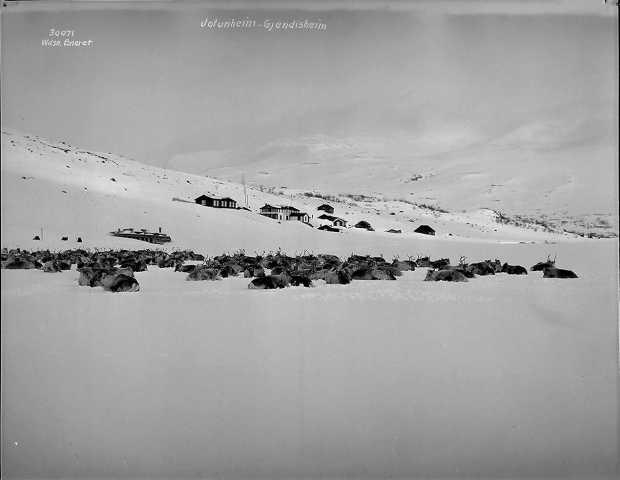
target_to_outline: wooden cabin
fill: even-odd
[[[291,220],[296,221],[300,221],[304,223],[308,223],[310,219],[308,214],[292,206],[273,206],[269,204],[266,204],[258,210],[261,215],[266,216],[275,220],[283,221],[287,221]]]
[[[269,204],[265,204],[264,206],[260,208],[259,213],[264,216],[277,220],[282,220],[282,214],[279,208],[275,206],[273,206]]]
[[[333,226],[338,227],[346,227],[347,221],[341,218],[326,214],[323,214],[318,217],[319,220],[327,221],[325,222],[330,222]]]
[[[289,220],[295,220],[300,221],[304,223],[309,223],[310,219],[308,214],[304,212],[298,211],[294,211],[289,214]]]
[[[216,208],[224,208],[237,209],[237,203],[234,199],[227,197],[219,198],[203,194],[195,199],[195,203],[205,206]]]
[[[324,211],[329,214],[333,214],[334,212],[334,208],[331,206],[327,204],[323,204],[318,207],[317,206],[317,210],[322,211]]]

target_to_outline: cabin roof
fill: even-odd
[[[229,197],[218,197],[211,194],[203,194],[195,198],[195,200],[206,198],[214,200],[224,200],[237,201]]]
[[[269,204],[265,204],[261,209],[270,209],[285,210],[289,210],[293,213],[296,212],[300,212],[300,210],[292,206],[274,206]]]

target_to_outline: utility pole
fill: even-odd
[[[242,182],[244,193],[244,198],[245,206],[248,207],[249,207],[248,202],[247,190],[246,188],[245,175],[246,174],[242,173]]]

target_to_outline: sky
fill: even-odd
[[[99,150],[122,154],[147,163],[165,166],[174,155],[207,150],[251,149],[279,139],[321,134],[335,136],[432,135],[440,141],[448,136],[494,139],[541,118],[580,118],[580,125],[608,125],[609,118],[617,118],[618,84],[617,10],[598,1],[527,1],[442,0],[412,2],[390,1],[346,2],[217,2],[187,3],[159,2],[10,3],[2,11],[2,126]],[[44,47],[50,29],[75,31],[73,40],[93,40],[91,47]],[[263,22],[296,20],[323,23],[326,30],[266,30]],[[234,18],[254,20],[258,27],[233,29],[201,28],[202,20],[226,20]]]

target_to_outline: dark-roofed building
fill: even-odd
[[[265,204],[264,206],[260,208],[259,212],[261,215],[266,216],[270,218],[278,220],[281,219],[281,213],[279,208],[271,205],[269,204]]]
[[[280,210],[284,211],[293,212],[299,212],[299,209],[296,208],[292,206],[279,206]]]
[[[435,230],[431,227],[427,225],[420,225],[419,227],[414,230],[414,232],[423,234],[428,235],[435,235]]]
[[[234,199],[227,197],[220,198],[208,195],[203,194],[195,199],[195,203],[205,206],[216,208],[226,208],[237,209],[237,203]]]
[[[374,230],[369,222],[362,220],[355,224],[355,228],[365,229],[369,231],[374,231]]]
[[[237,202],[233,199],[229,197],[224,197],[220,199],[218,199],[218,205],[222,208],[237,208]]]
[[[323,220],[324,221],[329,222],[334,226],[342,227],[346,227],[346,220],[345,220],[341,218],[326,214],[323,214],[318,217],[319,220]]]
[[[331,206],[327,204],[323,204],[318,207],[317,206],[317,210],[324,211],[330,214],[334,213],[334,208]]]
[[[309,215],[296,209],[298,211],[292,211],[289,215],[289,220],[295,220],[300,221],[304,223],[308,223],[309,221]]]
[[[261,215],[266,216],[275,220],[283,221],[287,221],[291,220],[298,221],[305,223],[309,223],[309,215],[292,206],[273,206],[269,204],[266,204],[258,210]]]

